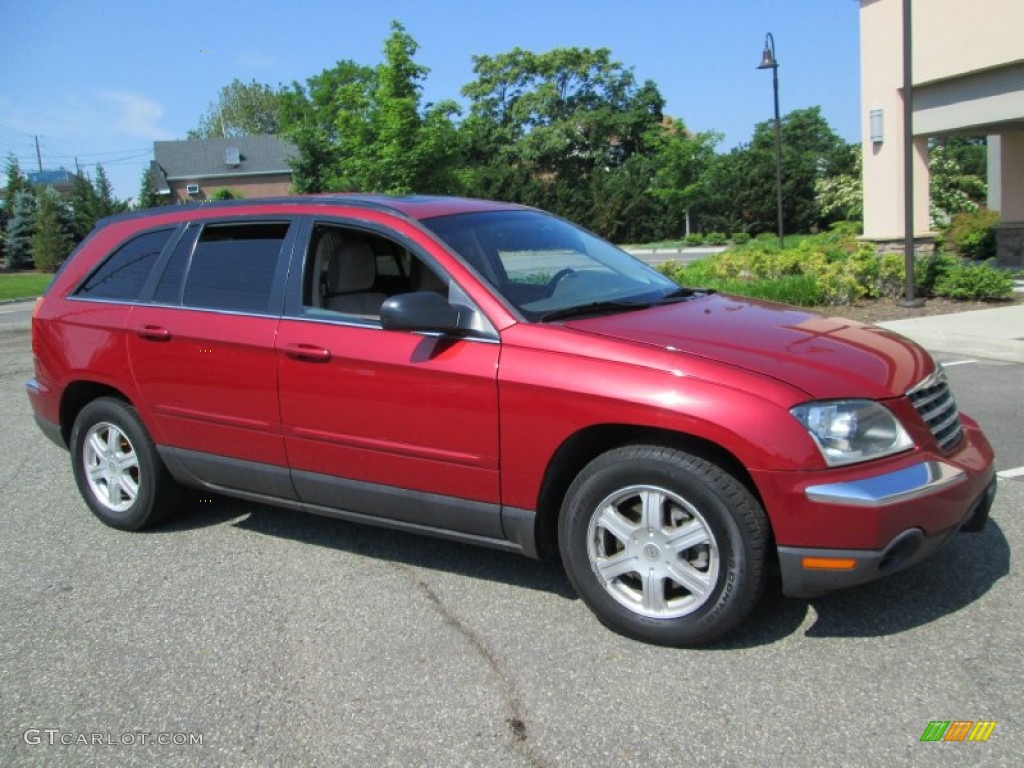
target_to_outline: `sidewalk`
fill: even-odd
[[[979,310],[954,314],[923,317],[877,323],[882,327],[896,332],[913,340],[930,351],[1019,363],[1024,363],[1024,304],[1018,304],[1011,307]]]

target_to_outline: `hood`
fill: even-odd
[[[798,388],[816,399],[855,397],[882,399],[901,396],[936,367],[927,352],[912,342],[892,332],[854,321],[829,317],[794,307],[712,293],[682,302],[641,310],[564,322],[567,328],[717,361],[771,377]]]

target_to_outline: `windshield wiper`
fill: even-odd
[[[657,304],[670,303],[695,297],[696,296],[707,295],[715,293],[715,289],[681,287],[661,297],[654,302]]]
[[[539,322],[548,322],[553,320],[610,312],[620,312],[644,309],[651,307],[651,302],[600,301],[559,309],[544,314],[539,318]]]

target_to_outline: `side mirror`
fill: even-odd
[[[382,327],[387,330],[455,332],[460,330],[460,312],[452,307],[444,297],[434,292],[413,292],[394,296],[387,299],[380,308],[380,318]]]

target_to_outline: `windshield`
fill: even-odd
[[[611,244],[563,220],[541,212],[524,210],[459,214],[426,220],[422,222],[470,265],[529,320],[548,319],[566,315],[565,310],[599,305],[612,309],[617,305],[652,303],[679,289],[675,283]]]

